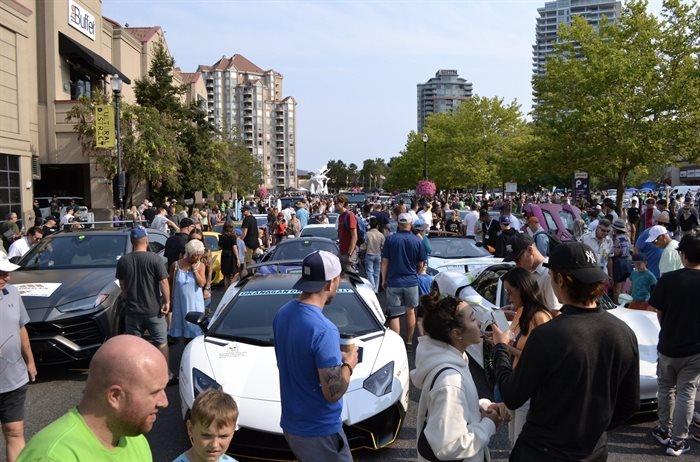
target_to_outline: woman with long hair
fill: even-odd
[[[551,320],[554,316],[546,307],[541,298],[539,285],[535,276],[524,268],[516,267],[508,271],[501,277],[505,290],[509,297],[515,314],[510,327],[513,340],[507,346],[512,358],[512,368],[516,367],[531,331],[538,326]],[[509,424],[509,438],[513,446],[525,422],[529,405],[529,400],[524,405],[517,409],[513,410],[513,418]],[[487,336],[486,340],[493,345],[492,336]]]
[[[434,291],[423,296],[421,302],[424,309],[423,325],[427,335],[420,337],[416,352],[416,367],[410,374],[413,384],[421,390],[417,414],[418,444],[418,461],[426,461],[436,456],[441,460],[488,461],[488,444],[498,425],[509,421],[510,413],[503,404],[480,399],[468,366],[468,358],[465,352],[466,347],[480,342],[481,336],[480,324],[471,306],[460,300],[450,297],[439,299],[439,294]]]

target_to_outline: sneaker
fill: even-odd
[[[669,430],[662,430],[660,426],[658,426],[651,431],[651,436],[655,438],[661,445],[667,446],[671,440],[671,436]]]
[[[684,440],[677,441],[671,440],[668,445],[666,450],[666,454],[672,456],[679,456],[689,451],[690,449],[689,444]]]

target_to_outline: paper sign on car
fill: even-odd
[[[21,296],[49,297],[63,284],[61,283],[25,283],[21,284],[13,284],[18,290]]]

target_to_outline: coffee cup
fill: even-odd
[[[355,345],[355,338],[353,334],[341,333],[340,336],[340,350],[343,352],[350,352],[354,351]]]

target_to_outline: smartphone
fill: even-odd
[[[501,331],[505,331],[509,329],[510,325],[506,317],[505,313],[501,310],[493,310],[491,313],[492,320],[498,327]]]

